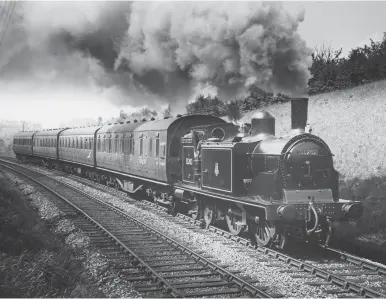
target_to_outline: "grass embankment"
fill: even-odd
[[[46,222],[39,217],[38,210],[30,204],[26,195],[21,193],[12,181],[0,171],[0,297],[20,297],[93,297],[100,293],[90,290],[94,287],[87,286],[84,269],[74,250],[66,246],[63,241],[48,228]],[[88,291],[82,294],[76,291],[80,286]],[[28,189],[23,192],[28,194]]]
[[[313,133],[325,140],[334,154],[335,168],[340,172],[340,182],[341,198],[361,200],[364,204],[365,212],[361,219],[354,225],[342,226],[338,236],[345,235],[345,237],[360,243],[381,248],[386,252],[386,81],[381,81],[360,86],[355,88],[311,96],[309,103],[309,114],[308,119],[313,129]],[[282,104],[276,104],[265,108],[276,117],[276,134],[280,136],[290,130],[290,102]],[[249,122],[254,112],[249,112],[243,116],[242,121]]]

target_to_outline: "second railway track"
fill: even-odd
[[[275,259],[281,262],[283,267],[283,272],[289,273],[293,273],[293,277],[297,277],[307,279],[318,278],[322,280],[318,282],[313,281],[308,284],[315,286],[328,285],[335,285],[340,288],[331,290],[327,293],[338,295],[340,293],[339,297],[353,297],[353,295],[361,297],[385,297],[384,293],[378,291],[384,291],[385,281],[386,267],[382,265],[339,251],[329,248],[323,248],[333,252],[341,257],[341,261],[333,265],[320,265],[316,266],[303,259],[296,259],[286,254],[271,249],[261,248],[257,248],[257,253],[255,247],[251,245],[249,241],[243,238],[233,236],[229,233],[218,228],[211,226],[208,230],[229,239],[244,245],[253,251],[258,255],[264,255],[271,259]],[[130,200],[124,193],[103,185],[95,184],[77,176],[70,175],[71,178],[99,189],[118,195],[125,200]],[[192,228],[200,226],[200,222],[196,221],[185,215],[178,214],[177,217],[169,217],[170,221],[179,222],[190,224]],[[147,202],[142,202],[148,207],[154,209],[163,209],[151,203]],[[378,286],[373,288],[365,283],[371,281],[370,285],[378,282]],[[306,276],[298,275],[302,273],[306,273]]]

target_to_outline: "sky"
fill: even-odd
[[[299,24],[298,32],[305,41],[308,47],[313,48],[325,43],[335,49],[343,47],[343,55],[347,56],[350,49],[357,46],[361,46],[369,42],[369,37],[379,40],[386,29],[386,2],[356,1],[357,2],[346,1],[340,2],[334,1],[324,2],[283,2],[284,8],[290,12],[294,12],[305,9],[304,21]],[[59,126],[60,121],[85,117],[90,118],[118,116],[120,108],[131,112],[130,106],[124,105],[124,101],[111,101],[104,98],[104,94],[98,93],[87,94],[87,90],[78,91],[76,97],[70,88],[61,88],[57,94],[54,90],[48,94],[42,93],[35,95],[33,90],[24,90],[22,84],[20,89],[8,89],[0,77],[0,119],[32,121],[42,123],[46,128]],[[0,47],[0,60],[2,52]],[[7,89],[7,93],[1,92]]]
[[[298,31],[310,47],[319,46],[325,42],[335,49],[343,48],[342,55],[347,56],[350,49],[369,42],[369,37],[379,41],[386,30],[386,19],[385,15],[386,9],[386,1],[348,1],[292,2],[289,1],[282,4],[290,11],[301,8],[305,9],[305,19],[300,25]]]

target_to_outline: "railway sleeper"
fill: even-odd
[[[148,256],[153,257],[159,257],[176,256],[186,256],[186,255],[179,252],[172,252],[168,254],[161,254],[145,253],[141,252],[141,253],[137,255],[141,258],[150,257]]]
[[[208,268],[204,267],[194,267],[188,268],[190,267],[184,267],[186,268],[168,269],[170,268],[164,269],[158,269],[158,272],[176,272],[193,271],[204,270],[208,270]]]
[[[185,277],[185,278],[192,277],[199,277],[216,276],[220,276],[220,274],[219,273],[215,273],[211,271],[208,271],[204,272],[197,272],[182,274],[178,274],[162,275],[163,278],[166,279],[180,278]]]
[[[174,256],[173,258],[163,259],[143,259],[143,261],[147,263],[155,262],[159,261],[157,262],[175,261],[176,259]],[[182,257],[177,259],[181,261],[187,260],[186,261],[192,260],[191,259],[190,257],[180,256]]]
[[[186,296],[190,297],[194,297],[211,296],[218,295],[233,294],[237,294],[242,292],[237,288],[231,288],[233,289],[217,290],[210,290],[206,291],[192,292],[186,293]]]
[[[158,264],[154,264],[152,263],[148,265],[151,267],[165,267],[172,266],[170,267],[185,265],[190,265],[197,264],[197,262],[195,261],[185,261],[183,262],[167,263]]]

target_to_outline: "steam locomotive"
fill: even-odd
[[[141,193],[156,203],[188,214],[195,219],[202,219],[206,225],[225,220],[231,234],[238,235],[248,232],[255,244],[259,246],[273,246],[284,248],[292,236],[328,244],[333,234],[333,222],[359,219],[363,212],[362,203],[339,199],[338,174],[333,165],[333,155],[327,144],[320,138],[305,131],[307,120],[308,98],[291,99],[291,132],[285,136],[275,137],[275,118],[267,111],[258,111],[253,115],[250,126],[239,126],[210,115],[188,115],[158,120],[126,122],[94,127],[55,129],[36,132],[20,132],[14,136],[14,151],[18,160],[39,163],[68,172],[77,174],[132,194]]]

